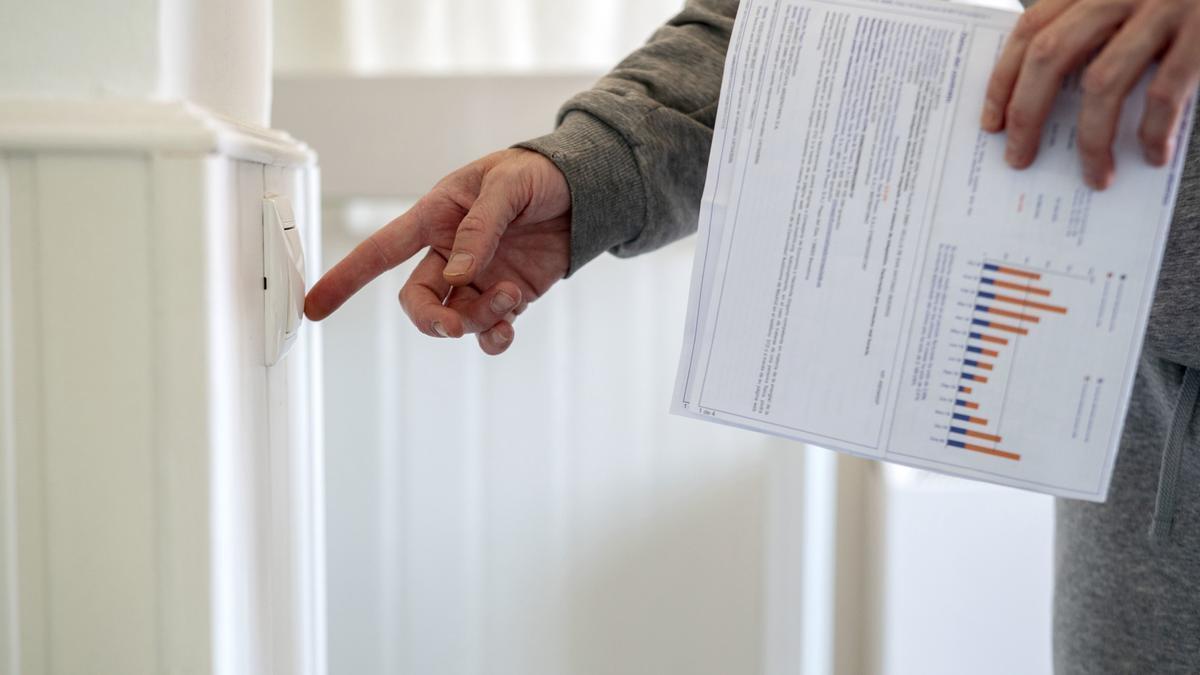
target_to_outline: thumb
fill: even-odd
[[[528,201],[527,194],[523,187],[523,182],[515,174],[494,172],[485,177],[479,195],[459,225],[451,253],[443,273],[445,280],[456,287],[472,283],[480,271],[490,263],[509,224],[521,213]]]

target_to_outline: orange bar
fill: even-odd
[[[966,420],[968,423],[977,424],[985,427],[988,423],[987,419],[976,417],[970,417]]]
[[[983,355],[995,358],[999,355],[997,351],[989,349],[980,349],[980,353]]]
[[[1028,335],[1028,330],[1024,328],[991,322],[989,322],[989,327],[999,330],[1014,333],[1020,335]]]
[[[1033,280],[1037,280],[1041,279],[1041,275],[1037,273],[1027,271],[1004,266],[997,265],[995,271],[1011,275],[1025,278]]]
[[[993,370],[993,364],[988,363],[980,361],[975,361],[976,365],[972,367],[974,367],[989,371]],[[973,366],[967,365],[968,368]]]
[[[972,388],[970,387],[965,386],[961,386],[961,392],[967,394],[971,394],[972,392]]]
[[[983,334],[980,334],[978,339],[982,341],[987,342],[1003,345],[1008,345],[1008,340],[1004,338]]]
[[[1036,323],[1040,321],[1039,317],[1028,315],[1001,309],[993,306],[988,307],[987,313],[1003,316],[1029,322]]]
[[[973,374],[973,381],[977,382],[981,384],[989,383],[987,377],[977,374]]]
[[[972,430],[965,430],[965,435],[987,441],[999,443],[1002,440],[1000,436]]]
[[[978,409],[979,407],[978,403],[963,400],[961,403],[961,407],[964,407],[970,409]]]
[[[988,448],[983,446],[979,446],[974,444],[964,443],[964,447],[969,450],[990,455],[1012,460],[1016,461],[1020,461],[1021,458],[1019,454]]]
[[[1011,296],[998,294],[994,294],[994,300],[1025,306],[1036,309],[1063,314],[1067,314],[1067,308],[1063,307],[1046,304],[1030,300],[1026,300]]]
[[[992,285],[1013,290],[1021,291],[1043,296],[1051,296],[1049,290],[1031,286],[1017,284],[1010,282],[994,279]]]

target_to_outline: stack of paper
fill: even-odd
[[[1175,162],[1163,169],[1144,163],[1135,135],[1144,96],[1140,88],[1127,101],[1116,143],[1117,177],[1110,189],[1094,193],[1083,182],[1074,140],[1080,96],[1075,80],[1064,86],[1034,167],[1018,173],[1003,163],[1004,137],[981,132],[978,124],[987,78],[1018,13],[942,2],[743,0],[731,44],[703,202],[687,325],[673,409],[679,413],[772,433],[855,454],[1066,496],[1102,501],[1107,491],[1171,214],[1188,130],[1183,128]]]

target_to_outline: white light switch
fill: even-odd
[[[286,195],[266,194],[263,203],[263,276],[265,307],[265,361],[267,366],[274,365],[284,356],[298,334],[303,315],[305,284],[304,277],[305,267],[303,250],[292,207]]]

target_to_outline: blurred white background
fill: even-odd
[[[439,675],[898,673],[1049,673],[1051,502],[1048,498],[841,458],[822,450],[669,416],[667,410],[682,330],[692,245],[689,240],[631,262],[604,256],[522,315],[514,348],[500,358],[483,358],[472,344],[429,340],[410,328],[396,301],[404,268],[377,281],[325,324],[329,673]],[[550,130],[557,104],[601,74],[679,8],[680,0],[276,0],[276,125],[311,143],[321,155],[325,189],[325,266],[420,195],[437,177],[480,154]]]
[[[653,29],[681,7],[681,0],[431,0],[276,0],[276,69],[280,72],[350,72],[367,75],[395,72],[551,72],[574,71],[603,72],[648,37]]]

